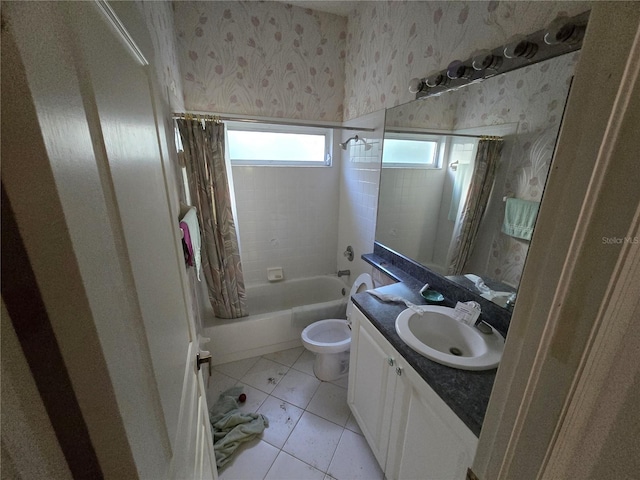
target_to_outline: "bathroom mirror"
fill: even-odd
[[[482,293],[482,284],[477,282],[478,276],[490,290],[485,297],[504,307],[510,293],[517,291],[529,245],[521,231],[512,231],[509,221],[503,232],[505,211],[508,207],[508,220],[523,213],[517,208],[528,208],[530,221],[541,198],[552,158],[573,73],[579,54],[575,52],[532,65],[439,95],[419,99],[387,110],[386,115],[376,234],[376,241],[477,293]],[[468,259],[458,271],[451,270],[452,238],[468,193],[480,136],[497,136],[502,138],[502,150],[486,206]]]

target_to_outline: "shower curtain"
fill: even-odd
[[[471,182],[465,203],[454,230],[451,246],[448,275],[459,275],[464,273],[464,268],[472,253],[482,217],[485,212],[494,181],[497,167],[501,155],[503,144],[502,139],[481,139],[478,145]]]
[[[230,319],[248,316],[244,282],[238,243],[238,237],[233,214],[231,193],[225,155],[225,132],[224,125],[220,123],[190,119],[179,119],[177,122],[183,146],[189,187],[193,203],[197,209],[202,236],[202,266],[208,289],[208,295],[216,317]]]

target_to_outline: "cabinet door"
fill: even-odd
[[[390,354],[390,347],[379,332],[373,327],[359,310],[355,309],[352,318],[352,343],[349,378],[348,403],[380,466],[384,470],[387,453],[395,377],[394,371],[395,359]]]
[[[385,473],[389,480],[415,479],[434,480],[464,479],[468,468],[472,464],[478,440],[475,436],[411,367],[402,364],[398,371],[395,392],[394,408],[390,436],[390,444]]]

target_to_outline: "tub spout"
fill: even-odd
[[[340,270],[337,272],[337,276],[339,277],[346,276],[350,275],[350,270]]]

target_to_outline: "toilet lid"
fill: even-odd
[[[357,277],[352,286],[350,291],[349,298],[347,304],[347,308],[346,312],[347,320],[350,320],[351,315],[353,307],[353,303],[350,297],[359,292],[360,288],[364,286],[364,290],[368,290],[373,288],[373,284],[372,280],[371,275],[367,273],[363,273]]]

